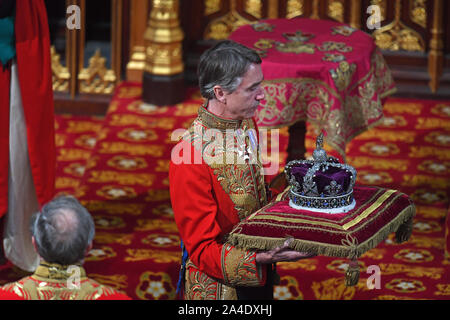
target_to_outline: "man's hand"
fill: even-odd
[[[302,259],[310,258],[315,256],[316,254],[304,252],[300,252],[290,249],[290,245],[294,239],[292,238],[288,238],[281,247],[278,247],[268,251],[256,253],[256,262],[262,264],[268,264],[285,261],[296,261]]]

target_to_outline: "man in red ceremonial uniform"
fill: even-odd
[[[6,262],[4,255],[14,264],[27,271],[34,271],[39,261],[31,242],[31,236],[28,229],[28,222],[32,213],[39,210],[39,206],[50,200],[54,194],[55,164],[54,118],[49,30],[44,0],[2,0],[0,11],[0,154],[0,240],[0,264]]]
[[[264,92],[261,86],[263,79],[261,60],[256,52],[232,41],[222,41],[204,53],[200,59],[198,71],[200,91],[207,101],[199,110],[198,117],[173,149],[169,173],[171,200],[175,218],[183,244],[183,259],[181,276],[184,283],[184,299],[273,299],[273,272],[271,265],[279,261],[294,261],[311,255],[289,249],[289,243],[267,252],[257,252],[240,249],[225,243],[226,236],[235,225],[266,204],[268,200],[266,192],[263,169],[259,156],[258,133],[256,124],[253,118],[260,100],[264,98]]]
[[[85,256],[92,247],[92,243],[95,233],[95,228],[93,220],[90,214],[75,198],[65,196],[54,199],[44,206],[41,211],[33,215],[31,221],[32,241],[42,260],[33,275],[24,278],[16,282],[0,287],[0,300],[114,300],[130,300],[128,296],[110,287],[101,284],[87,277],[82,264]]]

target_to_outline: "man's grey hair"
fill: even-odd
[[[247,71],[251,64],[261,64],[262,60],[255,51],[239,43],[229,40],[225,40],[218,43],[214,46],[203,53],[200,59],[197,72],[198,74],[200,91],[203,97],[207,99],[216,99],[213,88],[217,85],[221,86],[224,91],[230,93],[234,92],[240,84],[243,76]]]
[[[31,232],[35,239],[36,247],[39,254],[46,262],[67,265],[79,263],[83,260],[87,249],[94,239],[95,231],[95,226],[92,218],[90,214],[79,202],[76,198],[69,196],[62,196],[54,199],[45,205],[40,212],[35,213],[32,217],[30,226]]]

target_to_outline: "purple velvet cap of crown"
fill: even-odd
[[[316,171],[313,180],[316,184],[318,193],[320,194],[325,193],[325,187],[330,185],[331,181],[336,181],[338,185],[343,186],[338,195],[345,194],[351,182],[351,172],[345,170],[340,168],[329,166],[325,173],[320,170]],[[291,168],[291,175],[293,175],[301,187],[303,184],[303,177],[307,174],[308,169],[312,167],[312,164],[303,163],[298,165]],[[302,192],[304,190],[298,190],[298,192]]]

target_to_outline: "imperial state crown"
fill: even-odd
[[[294,238],[289,248],[302,252],[310,252],[320,255],[347,258],[349,262],[345,277],[346,286],[358,285],[360,271],[357,259],[363,254],[385,240],[391,232],[396,232],[395,240],[399,243],[408,240],[411,235],[415,210],[414,202],[405,194],[397,190],[383,188],[375,186],[365,186],[355,185],[356,171],[353,167],[340,163],[335,157],[329,157],[323,149],[323,134],[317,138],[316,149],[313,153],[313,160],[293,160],[286,165],[285,171],[289,186],[272,201],[237,224],[228,235],[227,242],[232,245],[250,250],[269,250],[279,247],[289,238]]]
[[[350,211],[354,208],[356,203],[353,194],[353,189],[356,178],[356,170],[351,166],[347,164],[342,164],[335,158],[327,155],[323,147],[323,132],[317,137],[316,144],[316,148],[313,153],[313,160],[294,160],[289,162],[285,167],[285,172],[287,180],[290,186],[289,197],[289,204],[292,208],[325,213],[342,213]]]

